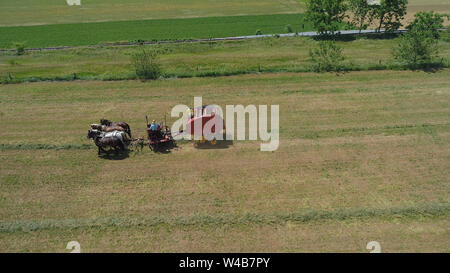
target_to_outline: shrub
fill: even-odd
[[[342,54],[342,48],[338,46],[335,42],[331,41],[319,41],[319,47],[313,50],[310,50],[310,56],[314,64],[314,71],[319,72],[326,72],[334,71],[338,72],[341,71],[343,67],[342,63],[345,58]]]
[[[255,34],[256,35],[262,35],[263,34],[261,30],[258,29]]]
[[[13,48],[14,47],[16,51],[16,55],[24,55],[25,53],[25,43],[21,43],[17,42],[13,44]]]
[[[142,48],[131,55],[132,62],[137,77],[142,80],[156,79],[161,76],[161,70],[160,66],[157,61],[158,54],[156,50],[151,50],[140,47]]]
[[[144,40],[139,39],[134,42],[139,45],[144,45],[145,41],[146,40]]]
[[[425,68],[427,65],[432,63],[434,58],[436,58],[438,54],[438,49],[437,44],[438,40],[434,38],[431,32],[427,31],[417,28],[412,28],[409,32],[405,33],[401,38],[396,48],[394,48],[393,53],[395,59],[405,64],[411,69]]]
[[[10,59],[9,61],[8,59],[8,64],[10,64],[12,66],[18,65],[19,64],[16,60],[12,59]]]
[[[289,23],[288,25],[286,25],[285,29],[286,33],[293,33],[294,32],[292,27]]]

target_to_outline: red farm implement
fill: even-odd
[[[222,116],[221,118],[221,113],[217,113],[218,109],[212,105],[203,105],[205,106],[195,108],[192,110],[190,110],[190,119],[187,121],[185,133],[190,134],[194,141],[194,146],[198,147],[199,144],[208,143],[215,145],[217,141],[216,137],[210,140],[204,135],[204,131],[205,127],[208,123],[212,124],[210,131],[212,134],[216,134],[216,131],[224,136],[225,130],[224,122]],[[221,124],[221,128],[216,128],[216,124]]]
[[[172,136],[171,130],[170,129],[166,124],[165,122],[163,126],[159,124],[158,124],[156,129],[152,128],[150,124],[148,123],[148,119],[146,115],[147,125],[147,132],[149,148],[153,151],[156,152],[165,150],[173,148],[175,146],[175,142]]]

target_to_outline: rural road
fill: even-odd
[[[219,38],[198,39],[182,40],[170,40],[154,42],[144,42],[143,45],[164,44],[168,44],[191,43],[200,42],[223,41],[227,41],[240,40],[261,38],[272,37],[295,37],[293,36],[310,37],[319,36],[318,32],[311,31],[309,32],[290,33],[284,34],[271,34],[259,35],[239,36]],[[383,33],[386,31],[382,30],[379,33],[375,30],[362,30],[361,32],[358,30],[343,30],[339,32],[342,35],[351,35],[370,34]],[[58,47],[32,48],[24,49],[27,51],[56,50],[69,49],[74,48],[85,47],[83,46],[60,46]],[[139,44],[130,42],[130,43],[104,44],[93,45],[89,45],[86,47],[109,46],[133,46]],[[0,52],[15,52],[15,49],[0,49]],[[406,32],[405,28],[394,32],[397,33],[401,33]]]

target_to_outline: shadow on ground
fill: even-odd
[[[123,152],[115,153],[102,153],[97,156],[100,158],[110,160],[123,160],[129,157],[129,155],[130,151],[121,151]]]
[[[199,149],[226,149],[233,145],[233,141],[231,140],[224,140],[220,141],[217,141],[215,145],[209,142],[201,143],[198,144],[196,148]]]

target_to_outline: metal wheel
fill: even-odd
[[[150,145],[150,149],[155,152],[157,152],[159,147],[159,145],[157,144],[152,144],[154,145]]]

